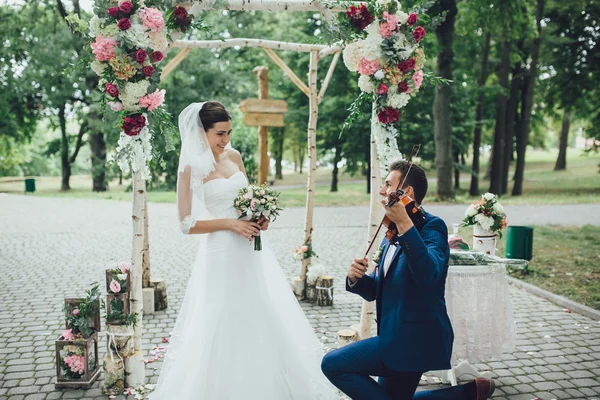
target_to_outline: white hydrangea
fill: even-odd
[[[150,46],[153,50],[158,51],[165,52],[168,48],[168,39],[166,35],[166,30],[164,29],[159,32],[150,34]]]
[[[149,80],[142,80],[137,82],[127,82],[121,92],[120,96],[121,102],[122,100],[124,110],[129,111],[137,111],[141,109],[141,107],[139,104],[139,98],[146,95],[149,85]]]
[[[384,70],[378,70],[374,75],[375,78],[379,80],[380,80],[384,79],[385,75],[383,71]]]
[[[483,214],[477,214],[475,217],[476,222],[480,225],[482,229],[489,231],[490,231],[494,223],[494,219],[492,217],[486,216]]]
[[[398,11],[396,14],[398,18],[398,22],[402,25],[404,25],[407,23],[409,16],[408,14],[402,11]]]
[[[102,76],[103,73],[107,67],[106,68],[106,64],[103,63],[96,60],[94,60],[91,64],[91,68],[97,75]]]
[[[402,33],[398,33],[392,36],[393,44],[394,49],[398,52],[400,59],[408,59],[414,52],[415,48],[411,46],[405,35]]]
[[[358,40],[347,45],[344,49],[342,54],[344,63],[350,71],[355,72],[358,70],[358,64],[362,56],[363,49],[362,51],[363,42],[362,40]]]
[[[370,78],[369,76],[365,75],[361,75],[358,80],[358,85],[360,89],[364,92],[371,93],[373,92],[375,88],[373,84],[371,83]]]
[[[307,282],[311,284],[315,284],[319,276],[324,276],[327,272],[326,268],[322,264],[316,263],[312,263],[307,272],[306,277],[307,278]]]
[[[367,38],[363,40],[363,57],[368,60],[371,61],[377,60],[383,56],[381,45],[383,40],[382,36],[378,33],[379,27],[379,23],[372,23],[367,29],[368,34]]]
[[[116,23],[109,23],[101,29],[100,33],[105,37],[116,37],[121,32]]]
[[[146,32],[146,28],[142,25],[138,18],[134,18],[131,20],[132,24],[128,30],[124,31],[124,35],[139,48],[143,48],[150,47],[151,41],[149,34]]]
[[[387,105],[394,108],[399,109],[404,107],[409,102],[410,98],[409,94],[403,93],[397,93],[387,97],[388,98]]]
[[[96,37],[101,34],[101,24],[102,26],[101,19],[96,15],[94,15],[90,20],[89,24],[90,30],[90,34],[92,37]]]
[[[500,215],[504,214],[504,210],[503,206],[499,203],[495,203],[493,207],[493,209],[496,213]]]
[[[495,199],[496,197],[496,195],[492,193],[488,192],[486,192],[483,196],[484,200],[490,201]]]
[[[478,212],[478,207],[477,205],[477,209],[474,204],[471,204],[467,209],[465,215],[467,217],[471,217],[475,216]]]

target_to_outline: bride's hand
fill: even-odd
[[[235,219],[231,219],[229,229],[230,230],[241,235],[247,239],[251,241],[253,237],[258,236],[260,231],[261,227],[258,223]]]

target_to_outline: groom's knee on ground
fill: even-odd
[[[325,376],[330,377],[338,375],[342,372],[337,366],[339,365],[339,360],[337,356],[337,351],[334,350],[326,354],[323,358],[321,364],[321,369]]]

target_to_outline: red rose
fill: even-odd
[[[379,89],[376,90],[376,94],[381,95],[386,94],[388,91],[388,86],[386,84],[382,83],[381,82]]]
[[[407,93],[410,89],[410,88],[407,82],[401,82],[398,86],[398,90],[402,93]]]
[[[426,36],[426,32],[424,28],[421,25],[414,30],[412,34],[417,44],[422,38],[423,38]]]
[[[161,61],[164,57],[163,53],[159,51],[155,51],[151,53],[151,59],[155,62],[157,63]]]
[[[105,85],[105,91],[111,96],[116,98],[119,94],[119,91],[116,85],[112,83],[108,82]]]
[[[119,20],[117,25],[120,30],[126,30],[130,28],[131,26],[131,22],[129,18],[123,18]]]
[[[154,74],[155,70],[153,66],[149,65],[150,66],[144,66],[142,69],[143,72],[146,77],[150,77]]]
[[[121,126],[125,134],[129,136],[137,136],[146,125],[146,119],[143,115],[139,114],[135,114],[130,116],[124,117],[123,122]]]
[[[411,13],[408,18],[407,23],[410,27],[411,26],[415,25],[418,20],[418,18],[417,14],[413,13]]]
[[[135,53],[135,57],[138,63],[142,64],[146,59],[147,57],[147,53],[146,51],[142,49],[138,49]]]
[[[133,6],[132,2],[128,1],[121,3],[119,7],[120,11],[124,13],[126,16],[130,15],[133,10],[134,6]]]
[[[108,9],[107,12],[110,16],[114,18],[118,18],[119,14],[119,9],[116,7],[112,7]]]
[[[379,121],[383,124],[390,124],[398,121],[400,117],[400,111],[399,109],[395,109],[391,107],[386,107],[388,108],[382,109],[378,112],[378,117]]]
[[[409,59],[402,62],[397,65],[401,72],[403,73],[407,71],[415,68],[415,64],[416,64],[414,57]]]
[[[359,9],[355,6],[351,6],[349,10],[346,13],[347,18],[350,20],[350,24],[357,29],[361,31],[365,29],[370,23],[374,21],[374,16],[370,13],[368,9],[365,5],[361,3]]]
[[[188,13],[187,11],[184,7],[178,6],[177,8],[176,6],[173,12],[173,16],[177,19],[183,20],[184,18],[185,20],[188,15]]]

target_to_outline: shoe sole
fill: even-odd
[[[495,383],[493,379],[490,379],[490,383],[491,383],[490,389],[491,389],[488,395],[488,398],[491,398],[495,390]]]

